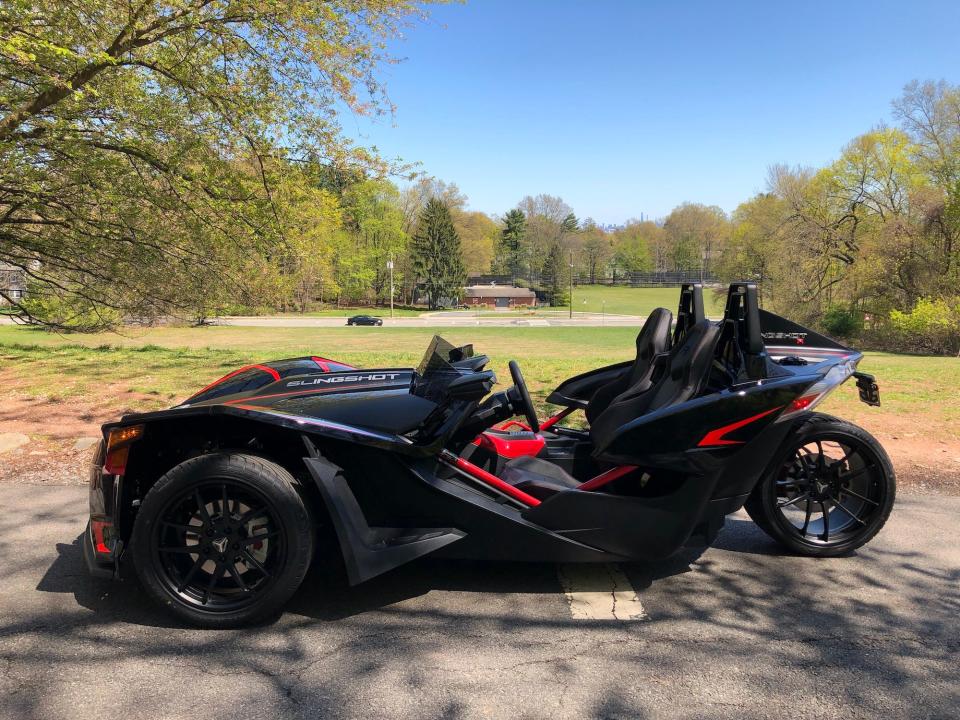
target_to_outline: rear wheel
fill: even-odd
[[[895,496],[895,474],[888,456],[876,439],[858,426],[826,415],[814,414],[798,427],[788,440],[769,474],[761,480],[745,505],[748,514],[768,535],[799,554],[824,557],[846,554],[865,544],[883,527],[892,509]]]
[[[256,456],[227,453],[201,456],[181,463],[161,478],[146,495],[137,516],[130,545],[137,576],[148,593],[182,619],[196,625],[214,628],[233,627],[256,621],[278,611],[300,585],[312,558],[313,534],[309,514],[295,487],[294,479],[284,468]]]

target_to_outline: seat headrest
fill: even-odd
[[[706,319],[693,325],[687,332],[679,344],[673,348],[668,359],[668,371],[672,379],[677,380],[691,370],[691,358],[700,358],[707,348],[712,349],[720,332],[720,328]]]
[[[665,308],[656,308],[649,315],[636,339],[637,356],[648,360],[655,355],[666,352],[670,345],[670,328],[673,317],[672,313]]]

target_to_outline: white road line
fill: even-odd
[[[636,592],[619,566],[610,564],[568,564],[557,566],[557,572],[561,585],[569,603],[571,615],[574,619],[597,620],[647,620],[648,616]]]

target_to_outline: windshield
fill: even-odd
[[[434,336],[423,357],[417,369],[419,377],[417,384],[416,394],[431,400],[437,401],[444,396],[447,387],[451,381],[461,376],[461,372],[452,364],[473,356],[473,345],[457,347],[453,345],[439,336]]]

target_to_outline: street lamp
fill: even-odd
[[[393,278],[394,263],[391,255],[391,259],[387,261],[387,269],[389,270],[390,278],[390,318],[393,319],[394,315],[394,276]]]
[[[569,265],[570,269],[569,296],[569,318],[572,319],[573,315],[573,270],[574,266],[573,261],[573,255],[571,251],[570,256],[570,261]]]

